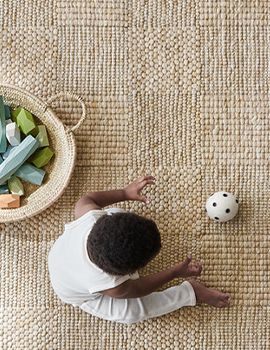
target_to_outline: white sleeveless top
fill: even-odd
[[[129,279],[135,279],[139,278],[138,272],[132,274],[121,276],[113,276],[103,271],[91,261],[87,253],[86,243],[91,230],[97,219],[103,215],[110,215],[116,212],[125,212],[125,210],[118,208],[110,208],[103,210],[91,210],[76,220],[69,223],[65,224],[65,229],[63,234],[56,240],[49,253],[48,262],[49,272],[52,286],[55,292],[61,300],[75,306],[79,306],[84,302],[98,295],[100,291],[116,287]]]

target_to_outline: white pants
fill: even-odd
[[[192,286],[187,280],[180,285],[169,288],[161,292],[154,292],[144,297],[138,298],[120,299],[98,294],[93,296],[91,300],[83,303],[80,307],[83,311],[103,319],[126,324],[136,323],[147,319],[160,316],[171,312],[185,306],[192,306],[196,305],[196,297]]]

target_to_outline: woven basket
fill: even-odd
[[[86,114],[86,108],[84,103],[80,97],[72,93],[66,92],[60,93],[52,97],[45,103],[41,100],[30,93],[16,87],[9,85],[0,85],[0,93],[4,98],[5,102],[14,107],[19,105],[24,107],[35,115],[47,127],[51,147],[55,151],[55,156],[45,169],[46,173],[44,182],[41,186],[37,187],[30,185],[26,189],[26,196],[22,198],[21,207],[14,209],[0,209],[0,222],[9,222],[16,221],[31,217],[39,213],[48,207],[59,198],[67,186],[71,177],[74,168],[76,157],[76,148],[75,139],[73,133],[81,124],[85,118]],[[82,115],[78,123],[72,127],[67,127],[58,119],[53,111],[48,105],[60,97],[66,97],[73,98],[81,104],[82,108]],[[28,197],[27,192],[31,193]]]

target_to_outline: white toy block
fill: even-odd
[[[12,119],[6,119],[6,125],[12,123],[13,123]]]
[[[15,122],[12,122],[6,125],[6,137],[10,144],[10,145],[15,146],[19,145],[21,140],[20,130]]]

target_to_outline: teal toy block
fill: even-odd
[[[29,182],[36,185],[41,185],[43,181],[45,175],[45,171],[41,169],[39,169],[32,165],[28,163],[25,163],[16,171],[15,176],[16,176],[27,182]]]
[[[7,185],[8,184],[4,184],[0,186],[0,194],[8,194],[9,193],[9,189]]]
[[[0,156],[0,165],[3,161],[3,159],[1,155]]]
[[[49,146],[49,144],[48,137],[45,125],[38,125],[37,127],[39,132],[38,133],[36,137],[36,138],[39,142],[40,145],[39,148]]]
[[[18,177],[14,176],[12,176],[8,181],[8,188],[10,192],[10,193],[20,195],[20,196],[24,195],[24,188],[22,183]]]
[[[20,113],[23,108],[21,107],[16,108],[15,110],[11,110],[11,119],[15,122],[17,123],[17,117],[19,113]]]
[[[0,165],[0,185],[6,182],[21,166],[37,149],[38,147],[38,142],[33,136],[29,135],[17,146],[13,148],[15,148],[15,149]]]
[[[22,108],[18,115],[17,116],[17,122],[16,122],[23,134],[27,135],[31,134],[35,137],[38,133],[38,128],[37,128],[32,114],[28,111]]]
[[[5,119],[11,119],[10,107],[9,106],[5,104],[4,106],[5,112]]]
[[[45,147],[35,152],[31,158],[30,159],[31,163],[32,163],[38,168],[40,168],[46,165],[50,160],[53,157],[54,153],[49,147]]]
[[[5,110],[4,105],[3,98],[4,97],[0,96],[0,153],[1,153],[5,152],[7,147],[6,132],[6,125]]]
[[[7,159],[15,150],[17,148],[14,146],[9,145],[6,150],[7,151],[3,153],[2,156],[3,160]]]

